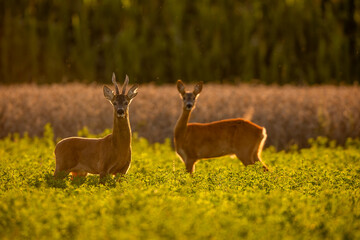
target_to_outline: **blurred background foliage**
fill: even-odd
[[[275,83],[281,84],[290,83],[297,84],[340,83],[352,84],[360,79],[360,0],[247,0],[236,1],[226,0],[184,0],[180,1],[166,0],[141,1],[137,0],[20,0],[14,1],[0,0],[0,83],[36,82],[43,83],[78,81],[85,82],[109,82],[113,70],[120,76],[127,74],[140,83],[149,82],[164,83],[173,82],[180,78],[187,81],[226,82],[233,83],[254,81],[268,84]]]

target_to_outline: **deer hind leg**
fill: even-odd
[[[77,171],[79,172],[71,172],[72,175],[71,180],[74,180],[75,177],[86,177],[88,173],[87,172],[83,172]]]
[[[57,155],[55,154],[56,161],[56,165],[54,173],[54,176],[58,178],[65,178],[77,164],[77,159],[71,156],[64,154],[59,154]]]
[[[258,161],[260,161],[262,163],[264,171],[269,171],[269,170],[265,163],[262,161],[261,154],[262,151],[267,137],[265,128],[263,128],[262,137],[261,139],[254,149],[253,153],[252,154],[252,158],[254,163]]]
[[[69,172],[64,170],[62,171],[56,171],[55,169],[54,176],[55,178],[59,179],[63,179],[68,176]]]
[[[187,172],[189,172],[191,175],[194,171],[195,173],[195,164],[196,160],[194,159],[186,159],[185,164]]]
[[[265,128],[263,128],[263,130],[257,141],[251,147],[251,145],[247,148],[240,148],[241,150],[236,153],[236,155],[243,163],[246,166],[254,164],[258,161],[262,163],[264,170],[267,171],[268,169],[266,165],[263,162],[261,158],[261,154],[265,141],[267,137]]]
[[[54,177],[57,178],[62,179],[66,177],[69,173],[66,168],[62,167],[60,163],[58,162],[56,162],[56,165],[54,173]]]
[[[259,152],[257,153],[259,154],[254,154],[254,157],[255,161],[260,161],[263,166],[264,171],[269,171],[268,167],[266,165],[262,160],[260,155],[261,151]]]

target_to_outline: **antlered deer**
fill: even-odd
[[[178,79],[177,84],[177,88],[183,100],[183,107],[182,112],[176,124],[174,134],[174,143],[176,152],[185,164],[186,170],[190,173],[194,173],[196,161],[200,159],[220,157],[226,155],[231,155],[235,154],[242,162],[246,166],[254,163],[260,161],[263,165],[264,170],[268,170],[267,166],[263,163],[260,155],[267,137],[265,128],[259,126],[249,121],[240,118],[223,120],[207,123],[188,123],[191,113],[194,108],[197,98],[202,89],[203,83],[201,82],[195,85],[193,92],[186,92],[185,87],[182,81]]]
[[[115,86],[116,93],[106,86],[103,87],[103,92],[106,99],[110,101],[114,108],[113,132],[103,138],[90,138],[72,137],[64,139],[57,144],[55,149],[56,167],[54,174],[55,177],[62,176],[61,172],[67,174],[71,171],[73,176],[85,176],[89,173],[95,174],[99,174],[101,179],[108,174],[126,174],[130,166],[131,160],[131,132],[128,109],[131,102],[137,94],[138,85],[136,84],[130,88],[127,94],[125,93],[129,80],[127,75],[121,93],[119,92],[114,73],[111,80]]]

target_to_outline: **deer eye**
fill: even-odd
[[[128,105],[128,102],[124,102],[124,105]]]
[[[113,105],[117,105],[117,102],[113,102]]]

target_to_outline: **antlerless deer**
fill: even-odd
[[[114,74],[113,73],[112,81],[115,86],[115,93],[105,85],[103,91],[105,98],[110,101],[114,108],[113,132],[103,138],[96,139],[92,138],[71,137],[64,139],[57,144],[55,149],[56,165],[54,176],[62,176],[61,172],[67,174],[71,171],[73,176],[85,176],[89,173],[94,174],[100,174],[100,179],[109,174],[126,174],[130,166],[131,160],[131,131],[129,119],[129,106],[132,100],[137,94],[138,85],[136,84],[130,88],[127,94],[125,93],[129,80],[128,76],[126,76],[121,94],[119,91]]]
[[[246,166],[259,161],[263,164],[263,169],[268,170],[267,166],[263,163],[260,155],[267,137],[265,128],[259,126],[249,121],[240,118],[234,119],[229,119],[207,123],[188,123],[191,113],[194,108],[197,98],[202,89],[203,83],[201,82],[195,85],[193,92],[186,92],[182,80],[177,80],[177,88],[183,101],[183,107],[182,112],[176,124],[174,134],[174,143],[176,152],[183,162],[185,163],[186,169],[189,173],[195,172],[195,164],[199,159],[212,158],[235,154],[242,162]]]

